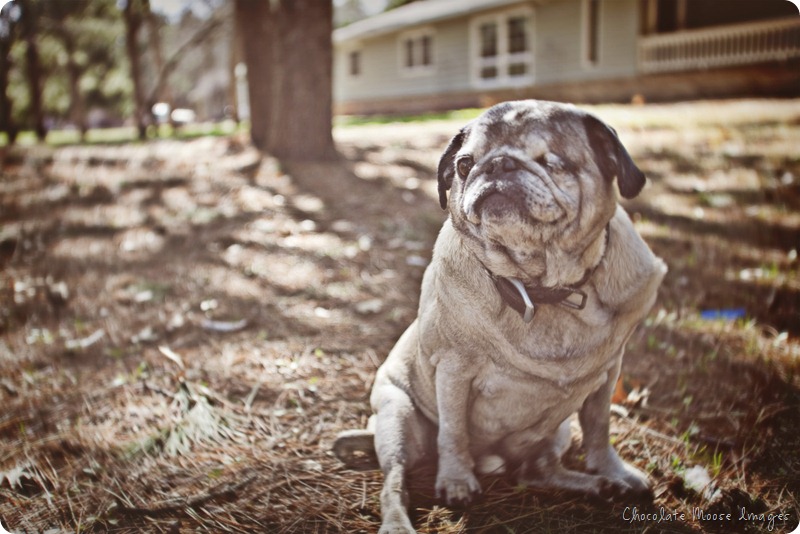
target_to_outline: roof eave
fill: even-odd
[[[353,41],[363,40],[397,32],[416,26],[435,23],[447,20],[471,15],[478,12],[505,7],[515,4],[532,4],[539,5],[553,0],[496,0],[492,2],[488,2],[471,6],[465,9],[438,13],[421,19],[408,20],[399,15],[415,10],[422,11],[419,6],[428,2],[413,3],[354,23],[338,29],[333,32],[333,41],[335,45]]]

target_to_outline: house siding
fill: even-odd
[[[640,24],[639,15],[639,0],[605,0],[602,15],[602,27],[606,29],[601,31],[601,51],[600,60],[604,78],[614,78],[624,76],[634,76],[637,72],[637,44]]]
[[[356,45],[348,43],[337,47],[334,93],[335,99],[357,100],[433,94],[462,91],[469,89],[469,36],[467,19],[463,18],[432,25],[434,38],[434,69],[430,74],[408,74],[401,71],[400,41],[405,31],[365,40]],[[361,76],[353,77],[348,74],[348,54],[353,50],[361,50],[362,58]]]
[[[537,8],[535,20],[536,58],[536,84],[556,83],[630,76],[636,74],[636,43],[638,27],[637,0],[604,0],[600,2],[599,35],[599,58],[597,64],[589,65],[584,58],[585,48],[583,29],[584,21],[583,0],[569,0],[546,4]]]

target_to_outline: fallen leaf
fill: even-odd
[[[249,322],[245,319],[234,321],[221,321],[205,319],[201,322],[201,327],[206,330],[223,333],[227,333],[239,331],[247,327]]]
[[[181,357],[176,353],[168,347],[163,345],[158,347],[159,352],[163,355],[168,359],[177,365],[181,369],[185,369],[185,367]]]

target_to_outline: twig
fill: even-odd
[[[636,425],[636,428],[646,434],[660,439],[673,444],[682,446],[686,443],[678,439],[659,432],[642,425]]]
[[[255,480],[256,475],[251,475],[242,480],[232,484],[228,484],[210,491],[202,493],[190,498],[179,497],[165,501],[150,507],[139,507],[127,506],[117,497],[118,511],[125,514],[151,516],[155,516],[188,508],[196,507],[210,500],[233,493]]]
[[[146,381],[142,381],[141,384],[143,388],[170,398],[174,398],[175,394],[171,392],[165,390]]]

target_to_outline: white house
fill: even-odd
[[[743,94],[800,95],[800,17],[792,3],[781,0],[427,0],[413,3],[346,26],[334,32],[334,100],[337,113],[392,113],[483,106],[509,98],[532,97],[579,101],[626,101],[638,94],[649,100]]]

